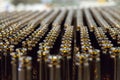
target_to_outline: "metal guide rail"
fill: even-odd
[[[38,11],[32,12],[34,11],[25,11],[3,12],[0,13],[0,80],[120,80],[120,75],[119,77],[120,71],[120,10],[119,12],[120,7],[103,7],[81,8],[65,8],[53,9],[46,11],[41,11],[43,12]]]

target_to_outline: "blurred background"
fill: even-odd
[[[75,7],[80,6],[84,7],[99,6],[111,6],[118,5],[120,4],[120,0],[0,0],[0,12],[2,11],[6,11],[7,9],[7,11],[22,10],[34,10],[32,11],[36,10],[40,10],[49,9],[54,7],[57,8],[55,7],[60,7],[69,6],[67,7],[73,6]]]

